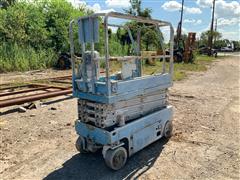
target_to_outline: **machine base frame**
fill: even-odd
[[[95,127],[95,126],[84,123],[79,120],[76,121],[75,126],[77,134],[82,138],[85,139],[85,150],[92,152],[94,152],[98,149],[103,148],[102,152],[104,159],[108,149],[113,149],[117,148],[121,146],[125,147],[128,153],[128,157],[129,157],[138,151],[157,140],[164,136],[164,130],[165,126],[168,121],[172,122],[172,106],[167,106],[167,107],[143,117],[128,123],[121,127],[117,127],[112,130],[108,130]]]

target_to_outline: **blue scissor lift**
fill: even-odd
[[[172,108],[167,101],[167,89],[172,86],[173,62],[173,41],[174,35],[172,25],[168,22],[127,15],[114,12],[108,13],[99,13],[84,17],[71,21],[70,26],[70,39],[72,66],[73,96],[78,98],[78,118],[75,123],[76,132],[79,136],[76,142],[76,147],[81,153],[86,152],[94,152],[102,148],[102,153],[106,163],[112,169],[117,170],[123,167],[130,156],[142,149],[151,143],[163,137],[170,138],[172,131]],[[159,34],[159,41],[161,44],[162,52],[165,52],[161,34],[161,27],[169,27],[170,41],[170,55],[156,55],[154,58],[163,60],[163,68],[161,73],[152,75],[142,75],[142,60],[148,58],[141,55],[140,45],[141,37],[141,29],[154,27]],[[112,57],[109,55],[108,30],[110,26],[124,28],[128,32],[134,51],[132,56]],[[111,18],[132,21],[143,23],[137,30],[137,36],[136,40],[132,37],[131,29],[127,26],[128,22],[123,25],[111,24],[109,20]],[[99,32],[100,22],[103,22],[105,55],[101,57],[94,47],[99,41]],[[121,71],[114,74],[110,74],[110,60],[113,59],[122,62]],[[81,49],[81,57],[75,56],[75,46],[74,32],[77,28],[78,42]],[[105,74],[100,73],[100,61],[104,61],[105,65]],[[166,59],[169,59],[169,71],[166,70]]]

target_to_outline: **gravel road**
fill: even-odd
[[[173,88],[171,88],[169,100],[174,107],[174,135],[169,141],[163,140],[154,143],[130,158],[126,166],[122,169],[116,172],[109,169],[105,166],[101,153],[93,154],[82,154],[77,152],[74,145],[77,137],[74,128],[74,121],[77,117],[76,104],[76,100],[68,97],[63,97],[64,99],[50,101],[42,107],[22,113],[15,112],[10,110],[3,110],[0,117],[0,131],[1,135],[0,154],[0,179],[32,179],[58,180],[65,179],[87,179],[91,180],[96,179],[100,180],[111,179],[222,179],[240,179],[239,158],[239,147],[240,104],[239,100],[240,78],[240,60],[238,56],[234,56],[219,60],[213,63],[207,72],[195,73],[190,75],[187,79],[175,83]]]

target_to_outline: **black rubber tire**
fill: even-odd
[[[123,168],[126,162],[128,157],[126,149],[123,147],[119,147],[117,148],[112,150],[112,149],[107,150],[105,157],[105,161],[107,166],[112,169],[114,170],[118,170],[122,168],[122,166]]]
[[[172,122],[173,121],[167,121],[164,127],[164,137],[168,139],[172,136],[173,127]]]
[[[61,54],[57,61],[57,68],[63,70],[70,69],[71,67],[71,61],[70,56],[66,54],[62,54],[62,56]]]
[[[85,142],[84,138],[80,137],[79,136],[75,144],[76,149],[81,153],[86,153],[90,152],[86,150],[84,148],[84,142],[85,144],[84,140]]]

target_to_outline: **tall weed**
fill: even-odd
[[[53,50],[51,49],[46,50],[44,49],[35,50],[35,49],[29,46],[20,46],[16,44],[4,43],[0,46],[0,73],[11,71],[25,71],[39,69],[43,69],[51,67],[54,65],[57,58],[57,56]]]

